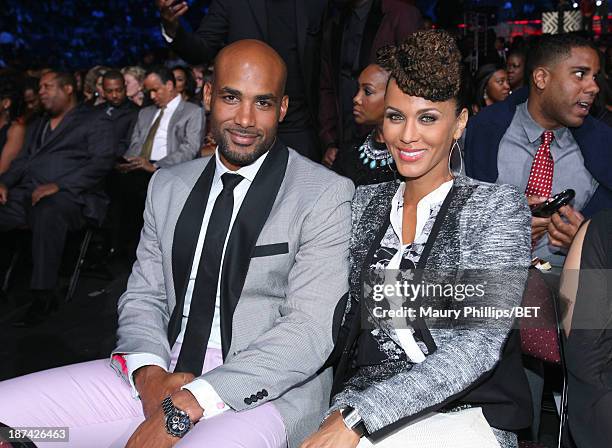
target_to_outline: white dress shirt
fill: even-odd
[[[402,182],[392,200],[392,205],[390,213],[390,222],[393,229],[401,244],[401,247],[391,259],[386,269],[396,270],[400,268],[402,257],[406,249],[411,243],[405,244],[402,237],[403,207],[405,187],[405,183]],[[415,241],[418,240],[422,233],[426,223],[429,219],[432,205],[443,202],[450,190],[453,184],[453,179],[444,183],[421,199],[417,205],[417,216],[415,234]],[[416,342],[414,338],[412,329],[406,328],[396,328],[395,330],[401,345],[408,357],[412,362],[419,363],[425,361],[425,356]]]
[[[157,161],[162,159],[167,156],[167,140],[169,123],[181,100],[181,96],[178,95],[166,105],[164,112],[154,138],[150,160]],[[151,127],[161,112],[161,109],[159,109],[152,120]]]
[[[187,325],[188,317],[198,269],[208,225],[214,204],[223,187],[221,176],[230,170],[221,162],[217,150],[215,154],[215,161],[216,167],[197,243],[185,296],[181,329],[176,342],[182,343]],[[253,163],[234,172],[244,178],[234,189],[233,194],[234,202],[230,225],[224,244],[221,262],[222,266],[229,237],[236,217],[243,201],[256,175],[267,156],[267,152]],[[211,385],[203,379],[198,378],[183,387],[191,392],[204,410],[203,418],[209,418],[228,410],[229,406],[218,406],[222,401]],[[133,380],[133,372],[141,367],[149,365],[156,365],[168,370],[169,366],[159,356],[146,353],[124,355],[128,372],[128,377],[133,389],[134,398],[138,396]],[[212,326],[207,348],[221,349],[220,310],[220,281],[221,275],[219,275]]]

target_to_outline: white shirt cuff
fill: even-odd
[[[396,329],[396,333],[398,337],[400,343],[406,354],[411,362],[417,363],[421,363],[425,360],[425,356],[414,338],[412,329],[403,328],[405,329]]]
[[[139,395],[134,383],[133,374],[138,368],[150,365],[155,365],[160,367],[167,371],[168,367],[162,358],[156,355],[147,353],[135,353],[131,354],[123,355],[125,360],[128,373],[128,377],[132,390],[132,394],[133,398],[138,398]]]
[[[196,378],[195,380],[183,386],[181,389],[189,390],[194,396],[204,411],[202,419],[207,419],[225,412],[231,408],[224,402],[209,383],[205,380],[201,378]]]
[[[172,43],[174,39],[167,34],[162,24],[161,27],[161,32],[164,39],[167,43]]]

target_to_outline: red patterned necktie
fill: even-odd
[[[541,143],[535,155],[532,165],[525,193],[528,196],[539,196],[549,198],[552,192],[552,187],[554,167],[554,162],[551,155],[550,148],[551,143],[554,138],[553,131],[546,131],[542,134]]]

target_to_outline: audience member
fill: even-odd
[[[127,250],[129,256],[134,257],[133,246],[137,241],[143,222],[142,216],[145,205],[147,187],[152,174],[159,168],[165,168],[194,159],[200,149],[202,126],[202,111],[198,106],[184,101],[176,90],[174,76],[171,70],[164,67],[154,67],[146,75],[144,85],[155,104],[141,109],[131,139],[130,145],[122,160],[115,167],[117,172],[109,182],[109,189],[113,200],[120,211],[122,239],[120,246]]]
[[[332,378],[331,369],[320,370],[333,348],[333,317],[340,298],[347,290],[350,202],[354,189],[349,181],[299,155],[276,139],[276,127],[287,112],[288,98],[283,93],[287,70],[280,56],[264,43],[250,40],[231,43],[217,55],[213,85],[208,87],[206,97],[211,106],[211,123],[220,148],[214,156],[160,170],[151,180],[137,262],[119,304],[118,344],[111,362],[118,375],[102,360],[55,369],[0,383],[0,422],[16,427],[38,424],[42,426],[69,426],[71,445],[125,446],[129,448],[178,445],[235,448],[296,448],[316,427],[327,406]],[[57,403],[63,403],[61,415],[55,412]],[[228,88],[235,96],[228,102]],[[235,107],[234,97],[242,107]]]
[[[421,14],[415,6],[403,0],[335,0],[338,12],[330,17],[325,24],[321,54],[321,71],[319,97],[319,115],[321,143],[325,149],[323,161],[329,167],[334,160],[340,147],[350,151],[354,142],[362,138],[370,131],[372,127],[358,127],[353,119],[353,98],[358,89],[358,77],[364,68],[375,61],[376,51],[383,46],[389,44],[398,44],[422,26]]]
[[[488,319],[481,324],[465,315],[440,319],[424,318],[419,309],[445,310],[484,305],[506,310],[520,305],[530,260],[530,215],[526,200],[515,187],[494,185],[455,175],[449,169],[450,152],[466,126],[469,111],[461,102],[461,55],[452,37],[443,30],[418,31],[401,44],[386,51],[379,62],[392,74],[385,95],[384,139],[403,179],[359,188],[353,200],[353,225],[350,251],[351,269],[349,277],[352,317],[344,316],[349,325],[347,344],[343,345],[334,383],[336,395],[319,431],[303,443],[302,448],[431,446],[517,448],[515,430],[530,425],[530,399],[527,381],[522,371],[518,335],[512,328],[512,319]],[[396,307],[390,293],[380,301],[371,292],[402,283],[423,284],[470,284],[475,270],[491,269],[498,274],[487,275],[486,293],[458,304],[455,297],[425,294],[401,297]],[[389,316],[410,307],[416,316],[392,320]],[[367,435],[372,443],[359,439]],[[429,70],[422,70],[425,60]]]
[[[206,70],[206,67],[202,65],[196,65],[192,67],[192,75],[196,84],[196,94],[198,94],[202,92],[203,88]]]
[[[612,209],[606,209],[599,212],[581,227],[573,241],[564,265],[561,283],[560,294],[568,306],[564,324],[567,340],[565,347],[566,363],[568,374],[568,420],[571,436],[577,447],[602,447],[607,445],[612,437],[612,428],[609,423],[609,417],[612,410],[612,392],[609,387],[612,376],[612,367],[610,363],[610,354],[612,350],[612,328],[611,324],[612,296],[611,280],[612,264]]]
[[[127,99],[124,77],[118,70],[109,70],[103,76],[103,88],[106,102],[96,106],[103,111],[108,120],[112,122],[114,141],[113,147],[115,156],[120,157],[124,155],[128,149],[131,141],[131,137],[138,117],[139,108],[132,102]]]
[[[42,107],[39,96],[39,82],[38,78],[27,77],[24,82],[23,95],[23,99],[25,106],[25,113],[26,123],[37,117],[42,111]]]
[[[359,124],[373,127],[372,131],[365,138],[354,143],[347,149],[340,152],[334,162],[332,168],[336,172],[351,179],[358,186],[385,182],[395,179],[396,173],[394,162],[383,139],[382,128],[384,119],[385,107],[384,101],[386,88],[389,77],[389,73],[378,64],[370,64],[364,69],[359,77],[359,89],[353,100],[353,112],[354,120]]]
[[[186,13],[188,7],[186,2],[177,3],[173,0],[155,0],[161,12],[164,38],[178,54],[190,64],[206,64],[211,62],[217,53],[225,44],[246,38],[258,39],[267,42],[281,55],[288,68],[286,92],[291,99],[287,116],[279,128],[279,136],[285,144],[311,159],[321,161],[321,151],[317,129],[319,80],[320,74],[320,40],[323,17],[327,8],[328,0],[262,0],[253,5],[247,0],[213,0],[210,4],[208,13],[202,20],[195,33],[188,33],[179,23],[179,18]]]
[[[508,78],[507,73],[503,65],[497,64],[486,64],[479,68],[476,77],[476,84],[475,97],[473,103],[473,112],[477,113],[483,108],[492,104],[505,100],[510,94],[510,86],[508,82]]]
[[[15,79],[11,79],[7,77],[0,77],[0,175],[7,171],[11,164],[22,148],[25,136],[26,123],[22,113],[23,94]]]
[[[143,68],[136,66],[130,66],[128,67],[124,67],[121,71],[124,76],[126,87],[126,94],[128,99],[140,107],[145,106],[145,96],[143,90],[144,77],[146,72]]]
[[[566,189],[575,189],[575,199],[550,217],[532,219],[533,255],[556,266],[562,265],[566,251],[585,216],[589,216],[603,208],[612,207],[612,157],[601,148],[607,148],[612,140],[612,129],[590,116],[589,111],[599,90],[595,80],[600,70],[598,53],[590,42],[574,35],[551,35],[542,38],[528,58],[530,62],[530,88],[517,91],[505,101],[486,108],[469,123],[465,141],[466,171],[468,175],[483,181],[514,185],[524,190],[531,205],[539,204]]]
[[[191,71],[188,67],[184,66],[176,66],[171,68],[174,75],[176,83],[176,87],[177,93],[179,93],[184,101],[190,101],[197,105],[197,100],[195,99],[196,91],[196,84]]]
[[[519,89],[525,85],[526,49],[522,46],[516,46],[511,49],[507,58],[506,68],[508,81],[511,91],[513,92]]]
[[[47,72],[40,80],[40,99],[47,114],[34,121],[28,128],[23,150],[13,162],[9,170],[0,176],[0,236],[5,244],[8,237],[6,231],[27,226],[32,230],[32,257],[33,269],[31,281],[33,300],[23,322],[31,325],[45,318],[58,304],[54,295],[62,253],[68,230],[78,229],[85,225],[87,218],[99,224],[104,217],[108,201],[100,185],[113,164],[112,129],[109,122],[102,119],[103,113],[85,106],[77,106],[76,85],[73,75],[60,72]],[[2,256],[5,261],[8,257],[5,252]]]
[[[85,99],[84,103],[91,106],[96,106],[104,102],[104,94],[102,86],[102,75],[110,69],[107,67],[98,65],[90,69],[87,73],[84,80],[83,91],[84,99]]]

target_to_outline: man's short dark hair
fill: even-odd
[[[108,71],[103,75],[103,81],[108,80],[118,80],[122,82],[122,83],[126,82],[124,80],[123,74],[118,70],[113,69]]]
[[[172,70],[167,68],[163,66],[158,66],[149,69],[146,73],[145,78],[150,75],[154,74],[158,76],[163,84],[166,84],[169,80],[176,86],[176,81]]]
[[[49,72],[55,75],[55,79],[57,80],[60,87],[72,86],[73,90],[73,94],[76,95],[77,91],[77,83],[76,79],[72,73],[63,71],[53,70]]]
[[[531,74],[535,68],[545,66],[551,66],[563,59],[569,57],[573,48],[590,48],[596,51],[598,50],[591,41],[575,34],[565,34],[547,35],[541,36],[535,44],[531,46],[527,59],[526,70],[527,79],[531,79]]]

